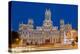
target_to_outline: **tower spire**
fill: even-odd
[[[28,21],[28,23],[29,25],[33,25],[33,20],[30,18]]]
[[[46,9],[45,14],[45,19],[47,20],[51,20],[51,13],[50,9]]]
[[[33,20],[30,18],[28,21],[28,27],[31,29],[33,29]]]

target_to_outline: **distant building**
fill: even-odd
[[[45,14],[45,20],[43,21],[43,25],[41,27],[39,26],[36,27],[36,29],[34,29],[34,24],[33,26],[34,22],[32,19],[30,19],[28,20],[28,24],[23,24],[23,23],[19,25],[19,31],[20,37],[23,41],[23,43],[27,45],[32,44],[36,45],[37,43],[37,45],[44,44],[48,44],[46,43],[53,44],[59,43],[64,44],[71,44],[72,41],[70,37],[68,40],[68,36],[67,38],[66,33],[70,31],[72,28],[73,27],[69,24],[65,24],[64,21],[65,20],[60,20],[60,30],[58,30],[58,26],[53,26],[53,23],[51,19],[51,11],[46,9]],[[68,41],[71,43],[66,42]],[[70,36],[71,36],[71,35],[70,34]]]

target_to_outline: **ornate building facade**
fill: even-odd
[[[51,11],[46,9],[45,14],[45,20],[43,21],[43,25],[41,27],[39,26],[36,27],[36,29],[34,29],[34,24],[33,26],[34,23],[32,19],[30,19],[28,20],[28,24],[23,24],[23,23],[19,25],[19,31],[20,37],[23,41],[23,43],[25,43],[27,45],[32,44],[36,45],[45,44],[49,44],[47,43],[52,44],[60,43],[63,44],[71,44],[72,41],[71,36],[71,34],[69,38],[66,36],[66,33],[70,31],[72,28],[73,27],[69,24],[65,24],[64,21],[65,20],[60,20],[60,29],[58,29],[58,26],[53,26],[53,23],[51,19]]]

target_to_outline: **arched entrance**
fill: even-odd
[[[50,43],[50,39],[46,39],[45,42],[46,44]]]

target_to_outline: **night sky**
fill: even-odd
[[[45,18],[45,13],[46,9],[50,9],[51,11],[51,18],[53,22],[53,26],[57,26],[60,27],[60,19],[63,19],[65,22],[65,24],[69,23],[72,24],[72,28],[75,29],[77,29],[78,25],[78,21],[77,23],[78,19],[78,6],[76,5],[71,5],[57,4],[42,3],[37,3],[27,2],[23,2],[13,1],[9,4],[11,5],[10,9],[11,8],[10,12],[12,13],[8,13],[12,16],[8,18],[11,18],[11,29],[14,31],[18,31],[19,27],[19,24],[23,22],[25,24],[27,24],[29,18],[33,19],[34,21],[34,26],[42,26],[43,22],[43,21]]]

